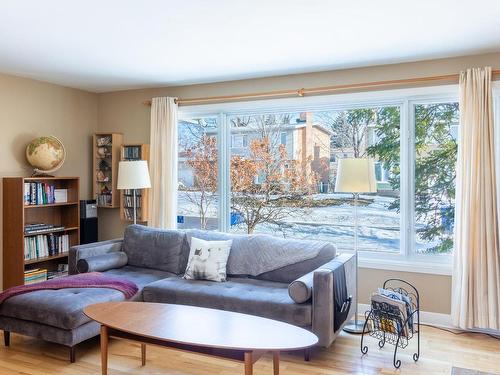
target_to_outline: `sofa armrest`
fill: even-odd
[[[346,279],[347,294],[352,297],[351,303],[345,324],[352,318],[355,312],[355,307],[357,303],[356,286],[356,272],[355,255],[349,254],[341,254],[331,261],[320,267],[313,274],[312,302],[313,306],[312,330],[319,338],[318,346],[329,347],[343,327],[343,325],[336,331],[334,330],[335,298],[335,289],[333,272],[337,268],[344,264],[345,275]]]
[[[68,266],[68,271],[70,275],[78,273],[77,268],[77,263],[79,259],[83,259],[116,251],[121,251],[123,239],[115,239],[111,240],[103,241],[89,244],[74,246],[69,249]]]

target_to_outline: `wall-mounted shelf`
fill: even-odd
[[[149,144],[124,144],[121,148],[121,160],[145,160],[149,162]],[[120,217],[122,221],[133,221],[133,190],[120,190]],[[147,222],[149,219],[149,210],[148,206],[149,202],[149,189],[140,189],[136,191],[137,213],[137,222]]]
[[[116,208],[120,206],[119,201],[119,195],[116,187],[118,171],[118,163],[120,159],[120,150],[123,143],[123,135],[120,133],[95,133],[93,137],[93,195],[97,202],[97,207],[108,208]]]

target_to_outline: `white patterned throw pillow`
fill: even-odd
[[[186,279],[194,279],[215,281],[219,282],[226,281],[226,267],[232,243],[232,240],[216,241],[207,241],[192,237],[191,242],[189,258],[184,277]]]

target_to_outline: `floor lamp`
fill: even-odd
[[[344,327],[344,331],[351,333],[362,333],[363,329],[363,322],[358,319],[358,272],[358,221],[357,212],[359,193],[373,193],[377,192],[375,174],[373,160],[364,158],[346,158],[344,159],[339,159],[338,164],[335,187],[335,192],[344,193],[354,193],[354,249],[356,256],[356,298],[355,315],[354,320],[350,322]]]
[[[151,186],[150,178],[148,168],[147,161],[143,160],[135,160],[131,161],[119,161],[118,176],[117,189],[123,190],[126,189],[133,189],[133,219],[135,225],[137,222],[137,211],[136,190],[139,189],[150,188]]]

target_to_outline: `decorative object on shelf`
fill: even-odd
[[[393,363],[394,367],[398,369],[401,365],[401,361],[397,358],[397,351],[398,347],[403,349],[407,347],[411,339],[417,334],[417,351],[413,355],[413,361],[418,361],[420,354],[420,299],[418,290],[411,284],[404,280],[398,279],[388,279],[384,283],[382,288],[379,288],[378,292],[373,294],[371,300],[371,310],[365,313],[365,321],[363,327],[361,341],[361,353],[365,355],[368,351],[368,347],[363,344],[365,332],[379,340],[378,345],[381,349],[387,342],[395,346],[394,350]]]
[[[103,146],[107,146],[112,144],[112,135],[104,135],[106,136],[102,136],[97,139],[97,146],[101,147]]]
[[[143,160],[135,160],[131,161],[119,161],[118,178],[117,189],[121,190],[128,189],[133,189],[133,221],[135,225],[137,222],[137,201],[136,190],[150,188],[151,185],[147,161]]]
[[[102,171],[106,171],[111,170],[111,168],[107,161],[105,160],[101,160],[99,163],[99,170]]]
[[[105,147],[98,147],[97,150],[97,154],[98,156],[103,158],[106,157],[107,153],[107,148]]]
[[[93,137],[93,195],[98,207],[103,207],[110,208],[119,207],[119,196],[116,189],[118,162],[120,157],[120,148],[123,142],[123,136],[119,133],[95,133]]]
[[[43,175],[47,175],[56,171],[61,168],[65,160],[66,152],[63,143],[57,138],[53,136],[42,136],[31,141],[26,148],[26,157],[28,162],[34,169],[33,176]]]
[[[357,210],[359,195],[361,193],[373,193],[377,192],[374,165],[372,159],[358,158],[347,158],[343,159],[339,159],[335,187],[335,192],[354,193],[354,249],[356,256],[356,292],[358,295],[358,282],[359,278],[358,273],[358,223]],[[344,327],[344,331],[351,333],[363,333],[363,324],[358,318],[358,308],[356,303],[354,320]]]
[[[102,170],[98,170],[100,171],[97,171],[97,175],[96,175],[98,183],[99,182],[107,182],[107,178]]]

